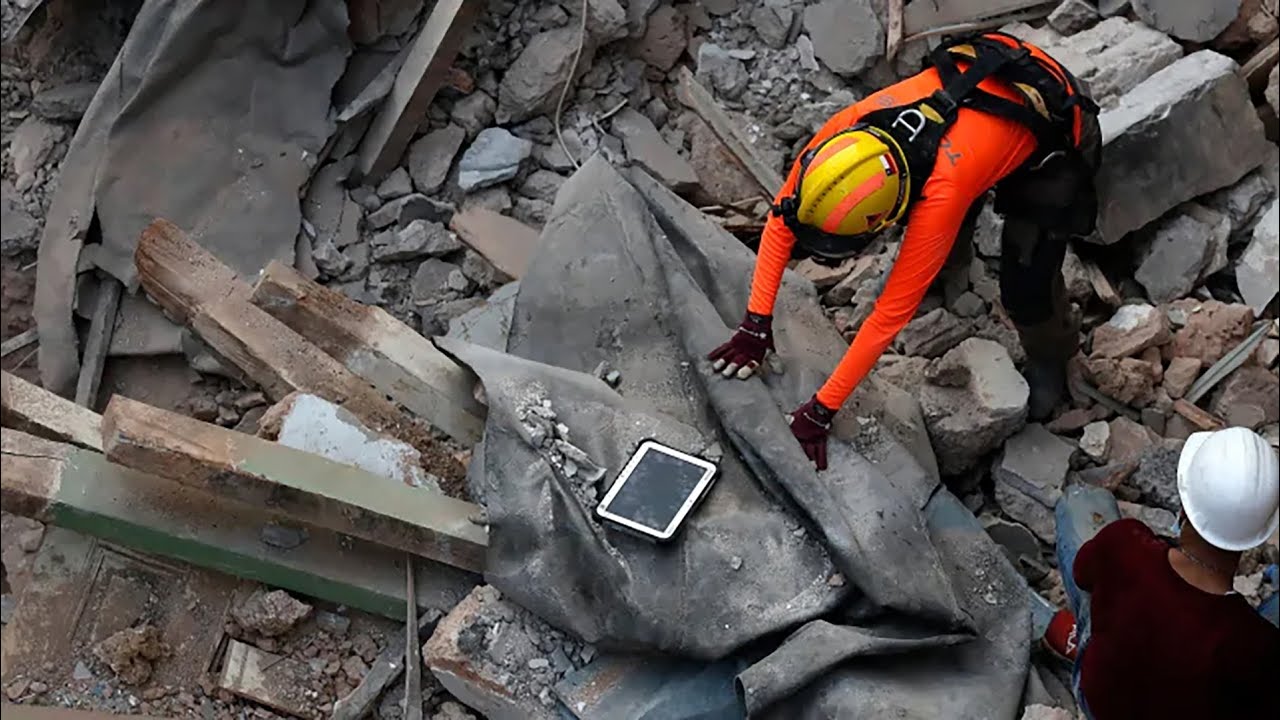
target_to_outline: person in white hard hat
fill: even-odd
[[[1074,662],[1074,690],[1082,711],[1093,720],[1160,718],[1251,718],[1275,715],[1274,679],[1280,667],[1280,631],[1233,591],[1233,581],[1242,552],[1269,541],[1280,523],[1280,459],[1263,438],[1245,427],[1193,434],[1182,448],[1176,474],[1181,507],[1177,543],[1169,544],[1136,519],[1120,519],[1113,496],[1099,487],[1071,485],[1057,507],[1059,564],[1072,612],[1060,611],[1045,636],[1045,644]]]

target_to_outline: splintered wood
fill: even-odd
[[[438,350],[430,341],[380,308],[365,305],[307,279],[291,268],[273,261],[262,274],[252,293],[253,303],[284,323],[392,398],[460,442],[472,444],[478,441],[483,430],[485,410],[474,398],[475,376]]]
[[[694,77],[688,68],[680,68],[679,73],[679,84],[677,88],[677,96],[680,102],[697,113],[755,181],[761,190],[764,198],[773,199],[783,186],[783,177],[766,164],[755,152],[740,130],[730,117],[716,102],[713,97]]]
[[[354,467],[335,463],[324,458],[117,396],[111,400],[103,417],[103,443],[108,459],[118,464],[249,505],[267,507],[304,523],[312,524],[476,572],[483,571],[487,531],[469,520],[479,512],[479,506],[433,492],[393,482]]]
[[[100,417],[94,412],[6,372],[0,371],[0,420],[5,426],[18,429],[48,439],[67,442],[95,450],[101,450],[101,438]]]
[[[427,431],[363,379],[355,375],[335,359],[250,301],[251,289],[228,268],[169,222],[157,219],[142,235],[135,255],[142,287],[166,312],[190,326],[219,356],[238,368],[277,402],[295,390],[310,393],[347,408],[375,429],[405,440],[423,452],[425,470],[443,478],[459,480],[465,473],[460,463],[428,436]]]

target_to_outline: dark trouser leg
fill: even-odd
[[[1078,325],[1070,310],[1061,269],[1067,243],[1065,236],[1050,232],[1023,219],[1008,217],[1005,221],[1002,239],[1000,278],[1002,304],[1017,328],[1028,358],[1024,373],[1030,386],[1029,417],[1034,420],[1045,419],[1064,398],[1066,378],[1066,363],[1078,348]]]
[[[1100,160],[1100,134],[1096,118],[1088,116],[1084,125],[1080,147],[1080,162],[1048,161],[1043,166],[1014,174],[997,192],[997,210],[1006,214],[1001,247],[1001,295],[1004,308],[1017,327],[1029,360],[1024,371],[1031,389],[1028,416],[1035,421],[1046,418],[1066,395],[1066,363],[1078,348],[1078,323],[1070,311],[1061,270],[1069,235],[1089,233],[1093,228],[1097,207],[1092,178]]]
[[[970,269],[974,255],[973,238],[977,218],[987,198],[984,194],[972,204],[965,217],[957,234],[948,257],[934,282],[934,288],[941,287],[948,306],[968,288]]]

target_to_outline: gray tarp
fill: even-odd
[[[521,281],[506,353],[443,338],[439,346],[473,368],[484,383],[489,409],[485,438],[472,461],[472,486],[487,504],[491,532],[487,579],[511,598],[561,628],[609,648],[714,659],[748,646],[758,661],[738,677],[747,710],[759,717],[1001,718],[1017,715],[1028,665],[1029,617],[1020,579],[988,537],[973,531],[972,517],[939,483],[918,408],[906,394],[873,378],[864,383],[838,421],[827,473],[816,473],[788,431],[783,413],[810,396],[846,348],[820,310],[811,284],[788,273],[779,297],[775,326],[784,373],[742,383],[712,375],[702,357],[736,325],[748,296],[753,257],[735,239],[641,172],[626,178],[597,156],[562,188],[531,266]],[[603,489],[582,479],[594,464],[611,480],[640,440],[653,437],[695,453],[722,455],[720,480],[679,537],[670,546],[657,546],[597,525],[590,514]],[[568,473],[543,436],[542,413],[586,456]],[[621,395],[590,374],[601,362],[622,372]]]
[[[74,384],[78,370],[76,337],[72,319],[77,268],[96,266],[132,287],[135,277],[133,251],[142,229],[158,216],[170,219],[237,271],[252,276],[274,258],[293,263],[300,218],[298,194],[335,126],[329,112],[331,94],[350,53],[344,0],[146,0],[122,48],[81,123],[64,162],[40,246],[35,313],[41,337],[39,360],[44,386],[65,394]],[[80,251],[95,217],[100,225],[102,242],[85,262]]]

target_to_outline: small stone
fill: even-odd
[[[775,49],[782,49],[786,44],[796,17],[796,13],[785,0],[766,0],[751,11],[749,18],[751,23],[757,34],[766,45]]]
[[[1176,399],[1182,398],[1200,374],[1202,363],[1198,358],[1188,357],[1175,357],[1170,361],[1168,367],[1164,370],[1163,387],[1171,398]]]
[[[443,186],[453,162],[468,134],[466,129],[459,125],[452,124],[427,134],[414,142],[409,148],[407,155],[407,163],[414,187],[421,193],[434,194]],[[479,97],[488,98],[482,93],[476,93]]]
[[[833,265],[819,262],[811,258],[805,258],[795,265],[794,272],[811,281],[818,290],[822,290],[833,287],[851,273],[856,265],[857,258],[850,258]]]
[[[296,599],[283,590],[266,591],[260,588],[242,603],[232,609],[232,617],[245,630],[255,632],[265,637],[276,637],[286,633],[312,613],[311,606]]]
[[[1215,392],[1210,408],[1216,414],[1223,418],[1229,426],[1240,426],[1255,429],[1267,424],[1280,421],[1280,379],[1273,371],[1254,365],[1249,365],[1235,370]]]
[[[1171,336],[1167,318],[1165,314],[1150,304],[1122,305],[1108,321],[1094,331],[1092,342],[1092,357],[1103,358],[1123,358],[1137,355],[1145,350],[1168,342]]]
[[[273,524],[263,525],[259,533],[259,540],[269,546],[287,550],[301,546],[308,538],[308,534],[305,528],[297,528]]]
[[[29,686],[29,680],[21,678],[8,684],[5,688],[5,695],[11,701],[17,701],[25,695]]]
[[[386,239],[386,244],[375,244],[372,253],[375,262],[397,262],[425,257],[436,257],[446,255],[461,250],[463,246],[456,236],[441,224],[422,220],[414,220],[407,226],[389,237],[379,236]]]
[[[730,99],[735,99],[741,96],[747,86],[749,78],[746,70],[741,61],[733,57],[730,52],[713,43],[708,42],[702,44],[697,53],[697,78],[711,87],[724,97]]]
[[[732,570],[736,571],[740,570],[743,565],[743,561],[741,557],[733,556],[730,561],[730,566]]]
[[[523,161],[532,153],[533,144],[529,141],[515,136],[503,128],[488,128],[480,133],[474,142],[464,153],[460,162],[459,186],[466,192],[490,186],[510,179],[516,176]]]
[[[686,49],[686,15],[678,9],[668,4],[661,4],[649,17],[646,30],[634,47],[633,54],[648,64],[664,72],[670,71],[674,66]]]
[[[449,204],[437,201],[420,194],[413,194],[388,202],[367,216],[366,221],[369,228],[377,230],[394,225],[402,229],[416,219],[447,224],[452,217],[453,207]]]
[[[322,630],[336,637],[344,637],[349,630],[351,623],[350,617],[327,611],[317,611],[315,617],[317,626]]]
[[[972,326],[967,322],[957,317],[943,308],[939,308],[911,321],[900,333],[896,341],[903,354],[930,358],[939,357],[972,335]]]
[[[10,143],[9,152],[15,177],[14,186],[18,191],[25,191],[35,184],[38,172],[48,164],[55,150],[66,136],[62,126],[49,123],[35,116],[28,116],[13,132]]]
[[[407,170],[402,167],[397,167],[389,173],[385,179],[377,186],[376,193],[382,200],[387,201],[408,195],[413,191],[413,183]]]
[[[1121,416],[1110,421],[1111,451],[1109,457],[1111,461],[1121,463],[1139,460],[1146,451],[1155,444],[1158,440],[1149,429],[1125,417]]]
[[[1083,428],[1083,434],[1079,444],[1081,450],[1093,460],[1099,463],[1105,463],[1110,450],[1110,427],[1107,423],[1100,421],[1095,421],[1090,423]]]
[[[1273,201],[1254,228],[1252,238],[1240,259],[1236,269],[1237,284],[1242,298],[1255,312],[1261,314],[1277,294],[1280,276],[1280,201]]]
[[[78,660],[74,666],[72,676],[74,680],[83,681],[93,679],[94,675],[87,665],[82,661]]]
[[[1084,0],[1064,0],[1047,18],[1048,25],[1063,35],[1072,35],[1093,26],[1100,21],[1101,17],[1096,8]]]
[[[1092,381],[1103,394],[1121,403],[1140,408],[1145,407],[1153,401],[1155,392],[1155,372],[1150,363],[1134,358],[1111,359],[1107,358],[1089,358],[1084,363],[1085,376]]]
[[[411,284],[411,296],[415,304],[426,305],[446,299],[449,293],[448,282],[451,273],[455,270],[460,270],[456,266],[435,258],[431,258],[424,261],[418,266]]]
[[[621,379],[621,373],[617,370],[609,370],[603,379],[611,387],[615,388],[619,386]]]
[[[839,573],[834,573],[828,578],[827,583],[828,586],[833,588],[844,587],[846,583],[844,576]]]
[[[49,690],[49,687],[45,682],[35,681],[30,683],[28,690],[35,695],[39,695],[43,694]]]
[[[542,670],[546,669],[550,666],[550,662],[545,658],[538,657],[528,660],[527,666],[532,670]]]
[[[987,309],[986,304],[981,298],[974,293],[969,291],[965,291],[951,304],[951,309],[954,314],[962,318],[972,318],[977,317],[985,313]]]
[[[1164,509],[1170,512],[1177,512],[1180,508],[1180,499],[1177,486],[1177,470],[1182,443],[1175,441],[1167,441],[1161,444],[1153,444],[1144,450],[1140,456],[1138,469],[1129,480],[1129,485],[1141,492],[1141,497],[1146,504]]]
[[[358,683],[368,672],[368,667],[362,659],[362,658],[356,655],[351,655],[344,660],[342,664],[342,670],[348,679]]]
[[[470,292],[474,287],[472,281],[462,272],[461,268],[452,269],[446,279],[446,285],[449,289],[464,295]]]
[[[465,131],[467,139],[474,139],[480,131],[492,125],[496,110],[496,103],[491,96],[482,91],[476,91],[465,97],[461,98],[455,102],[450,114],[450,119],[454,125],[460,127]]]

